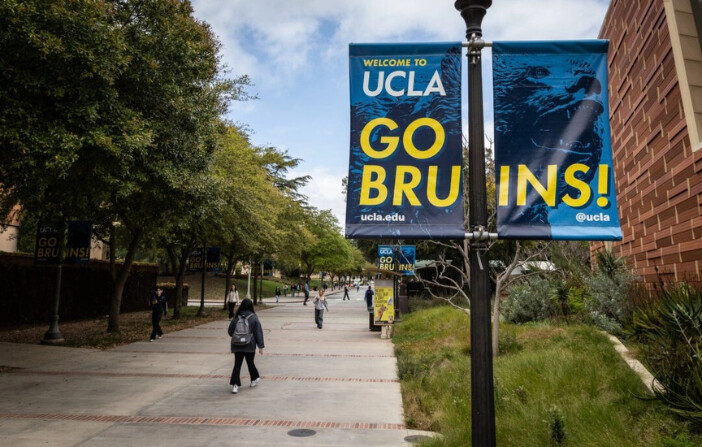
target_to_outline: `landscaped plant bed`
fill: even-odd
[[[611,447],[640,446],[702,446],[702,436],[689,432],[688,426],[657,401],[652,399],[639,378],[620,357],[606,336],[593,327],[585,325],[555,325],[548,323],[505,325],[501,328],[503,350],[494,363],[497,446],[540,447],[554,445]],[[409,427],[441,433],[444,437],[421,445],[464,446],[470,444],[470,319],[464,312],[448,307],[439,307],[420,311],[404,316],[402,323],[396,325],[394,340],[402,389],[406,421]]]

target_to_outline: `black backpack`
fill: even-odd
[[[232,346],[244,346],[249,345],[252,339],[253,335],[252,329],[250,324],[248,320],[254,314],[250,314],[245,317],[241,315],[237,316],[237,319],[232,336],[231,343]]]

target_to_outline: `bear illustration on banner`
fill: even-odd
[[[500,238],[602,240],[616,240],[621,238],[614,189],[609,131],[606,41],[586,41],[582,42],[493,42],[496,183],[497,187],[498,233]]]

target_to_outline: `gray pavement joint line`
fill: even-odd
[[[171,340],[178,340],[177,342],[190,339],[197,340],[219,340],[228,341],[228,339],[226,338],[214,336],[190,336],[184,335],[182,336],[175,335],[167,337]],[[265,337],[266,342],[272,341],[281,342],[310,342],[312,338],[287,338]],[[349,340],[344,339],[340,340],[326,340],[326,344],[333,343],[353,343],[358,344],[362,342],[368,342],[368,340]],[[385,344],[385,341],[378,338],[376,342],[374,337],[373,341],[377,344]]]
[[[97,371],[57,371],[37,370],[19,369],[5,372],[17,375],[20,374],[41,375],[58,376],[62,375],[69,376],[92,376],[115,377],[143,377],[166,378],[185,378],[208,379],[229,379],[231,375],[195,374],[161,373],[151,373],[129,372],[125,373]],[[284,381],[339,382],[387,383],[399,383],[399,379],[358,378],[315,377],[285,376],[261,376],[263,380]],[[243,380],[249,378],[248,376],[242,376]]]
[[[46,413],[0,413],[0,419],[35,419],[64,420],[92,422],[129,423],[162,424],[195,425],[222,426],[272,426],[318,428],[349,429],[380,430],[406,430],[407,428],[404,424],[388,423],[331,422],[323,421],[303,421],[260,419],[209,417],[133,416],[105,415],[70,414]]]
[[[285,356],[308,357],[348,358],[394,358],[394,355],[377,355],[355,354],[324,354],[302,353],[274,353],[266,351],[265,356]],[[197,354],[206,355],[223,355],[227,354],[231,355],[231,353],[226,351],[216,352],[179,351],[163,351],[141,350],[119,350],[114,352],[129,353],[152,354],[176,354],[199,355]]]

